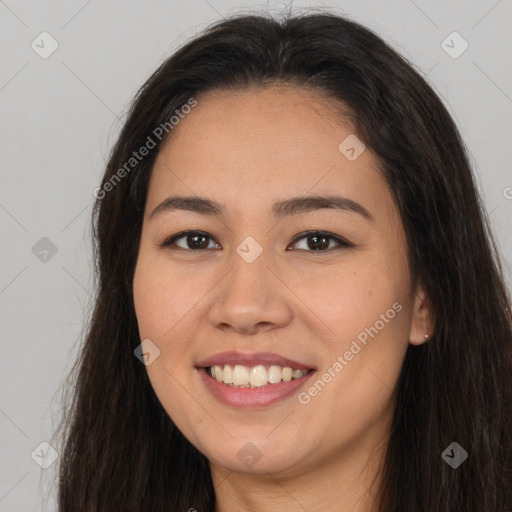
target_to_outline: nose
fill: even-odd
[[[237,253],[233,253],[230,270],[214,289],[215,297],[209,312],[209,321],[215,328],[227,331],[231,330],[241,334],[254,334],[285,326],[291,321],[292,315],[291,305],[289,301],[290,295],[286,287],[269,266],[264,252],[261,256],[251,263],[244,261]]]

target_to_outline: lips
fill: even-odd
[[[233,366],[238,365],[252,367],[260,365],[266,366],[275,365],[283,367],[289,367],[295,370],[317,370],[314,366],[292,360],[274,353],[265,352],[253,353],[241,353],[232,351],[215,354],[199,362],[196,366],[200,368],[229,365]]]
[[[255,408],[268,406],[291,396],[302,387],[317,370],[313,366],[272,353],[254,353],[224,352],[209,357],[199,362],[196,367],[205,386],[216,399],[225,404],[236,407]],[[283,368],[282,376],[278,379],[270,379],[271,374],[280,376],[279,367]],[[247,368],[250,372],[249,380],[245,375]],[[242,373],[241,380],[236,376],[237,371]],[[260,379],[267,374],[268,380]],[[227,377],[226,371],[233,377]],[[252,374],[251,369],[257,374]]]

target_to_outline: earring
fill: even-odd
[[[424,335],[425,339],[428,339],[429,335],[427,334]]]

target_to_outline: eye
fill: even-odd
[[[328,232],[320,231],[308,231],[302,233],[296,237],[290,246],[297,245],[297,242],[304,240],[306,246],[298,249],[308,252],[327,252],[333,249],[340,249],[346,247],[354,247],[351,243],[341,237]],[[197,252],[198,251],[221,247],[218,243],[214,243],[214,247],[210,247],[210,241],[214,242],[213,238],[206,233],[199,231],[183,231],[168,238],[160,245],[171,249],[175,248]],[[180,244],[176,242],[181,240],[185,240]]]
[[[292,245],[297,245],[298,241],[304,240],[303,247],[298,250],[304,250],[308,252],[327,252],[332,249],[340,249],[346,247],[354,247],[351,243],[341,237],[328,232],[318,231],[310,231],[302,233],[293,240]],[[330,245],[332,241],[334,245]]]
[[[188,250],[195,250],[193,251],[210,249],[208,240],[213,241],[211,237],[205,233],[198,231],[184,231],[167,238],[160,246],[173,248],[171,247],[174,245],[181,249]],[[177,244],[176,242],[184,238],[184,245]]]

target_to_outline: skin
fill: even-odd
[[[147,369],[150,381],[162,405],[184,435],[209,458],[216,495],[216,512],[230,511],[307,510],[370,511],[380,480],[380,470],[395,404],[396,384],[408,345],[425,343],[425,334],[432,332],[428,304],[422,286],[411,290],[406,241],[398,211],[378,170],[378,160],[368,146],[355,161],[349,161],[337,147],[354,129],[348,120],[336,115],[331,101],[316,91],[279,86],[234,92],[214,91],[198,98],[198,104],[174,129],[168,143],[160,150],[150,182],[134,283],[134,299],[141,340],[149,339],[160,349],[160,355]],[[200,360],[226,350],[274,352],[317,368],[317,378],[327,371],[366,327],[372,326],[397,302],[403,307],[307,404],[300,403],[296,394],[271,406],[250,410],[224,405],[208,392],[195,367]],[[326,209],[297,214],[277,221],[271,216],[272,203],[295,196],[335,193],[359,202],[375,218],[371,221],[356,213]],[[197,195],[216,200],[226,206],[227,215],[221,218],[178,209],[150,218],[152,210],[170,195]],[[297,233],[322,229],[346,239],[354,246],[337,248],[334,238],[323,252],[311,250],[306,237],[294,242]],[[194,249],[185,236],[172,248],[158,245],[179,231],[196,229],[206,232],[205,249]],[[253,263],[247,263],[235,250],[248,235],[255,239],[264,251]],[[261,452],[261,459],[249,469],[236,455],[250,441]]]

